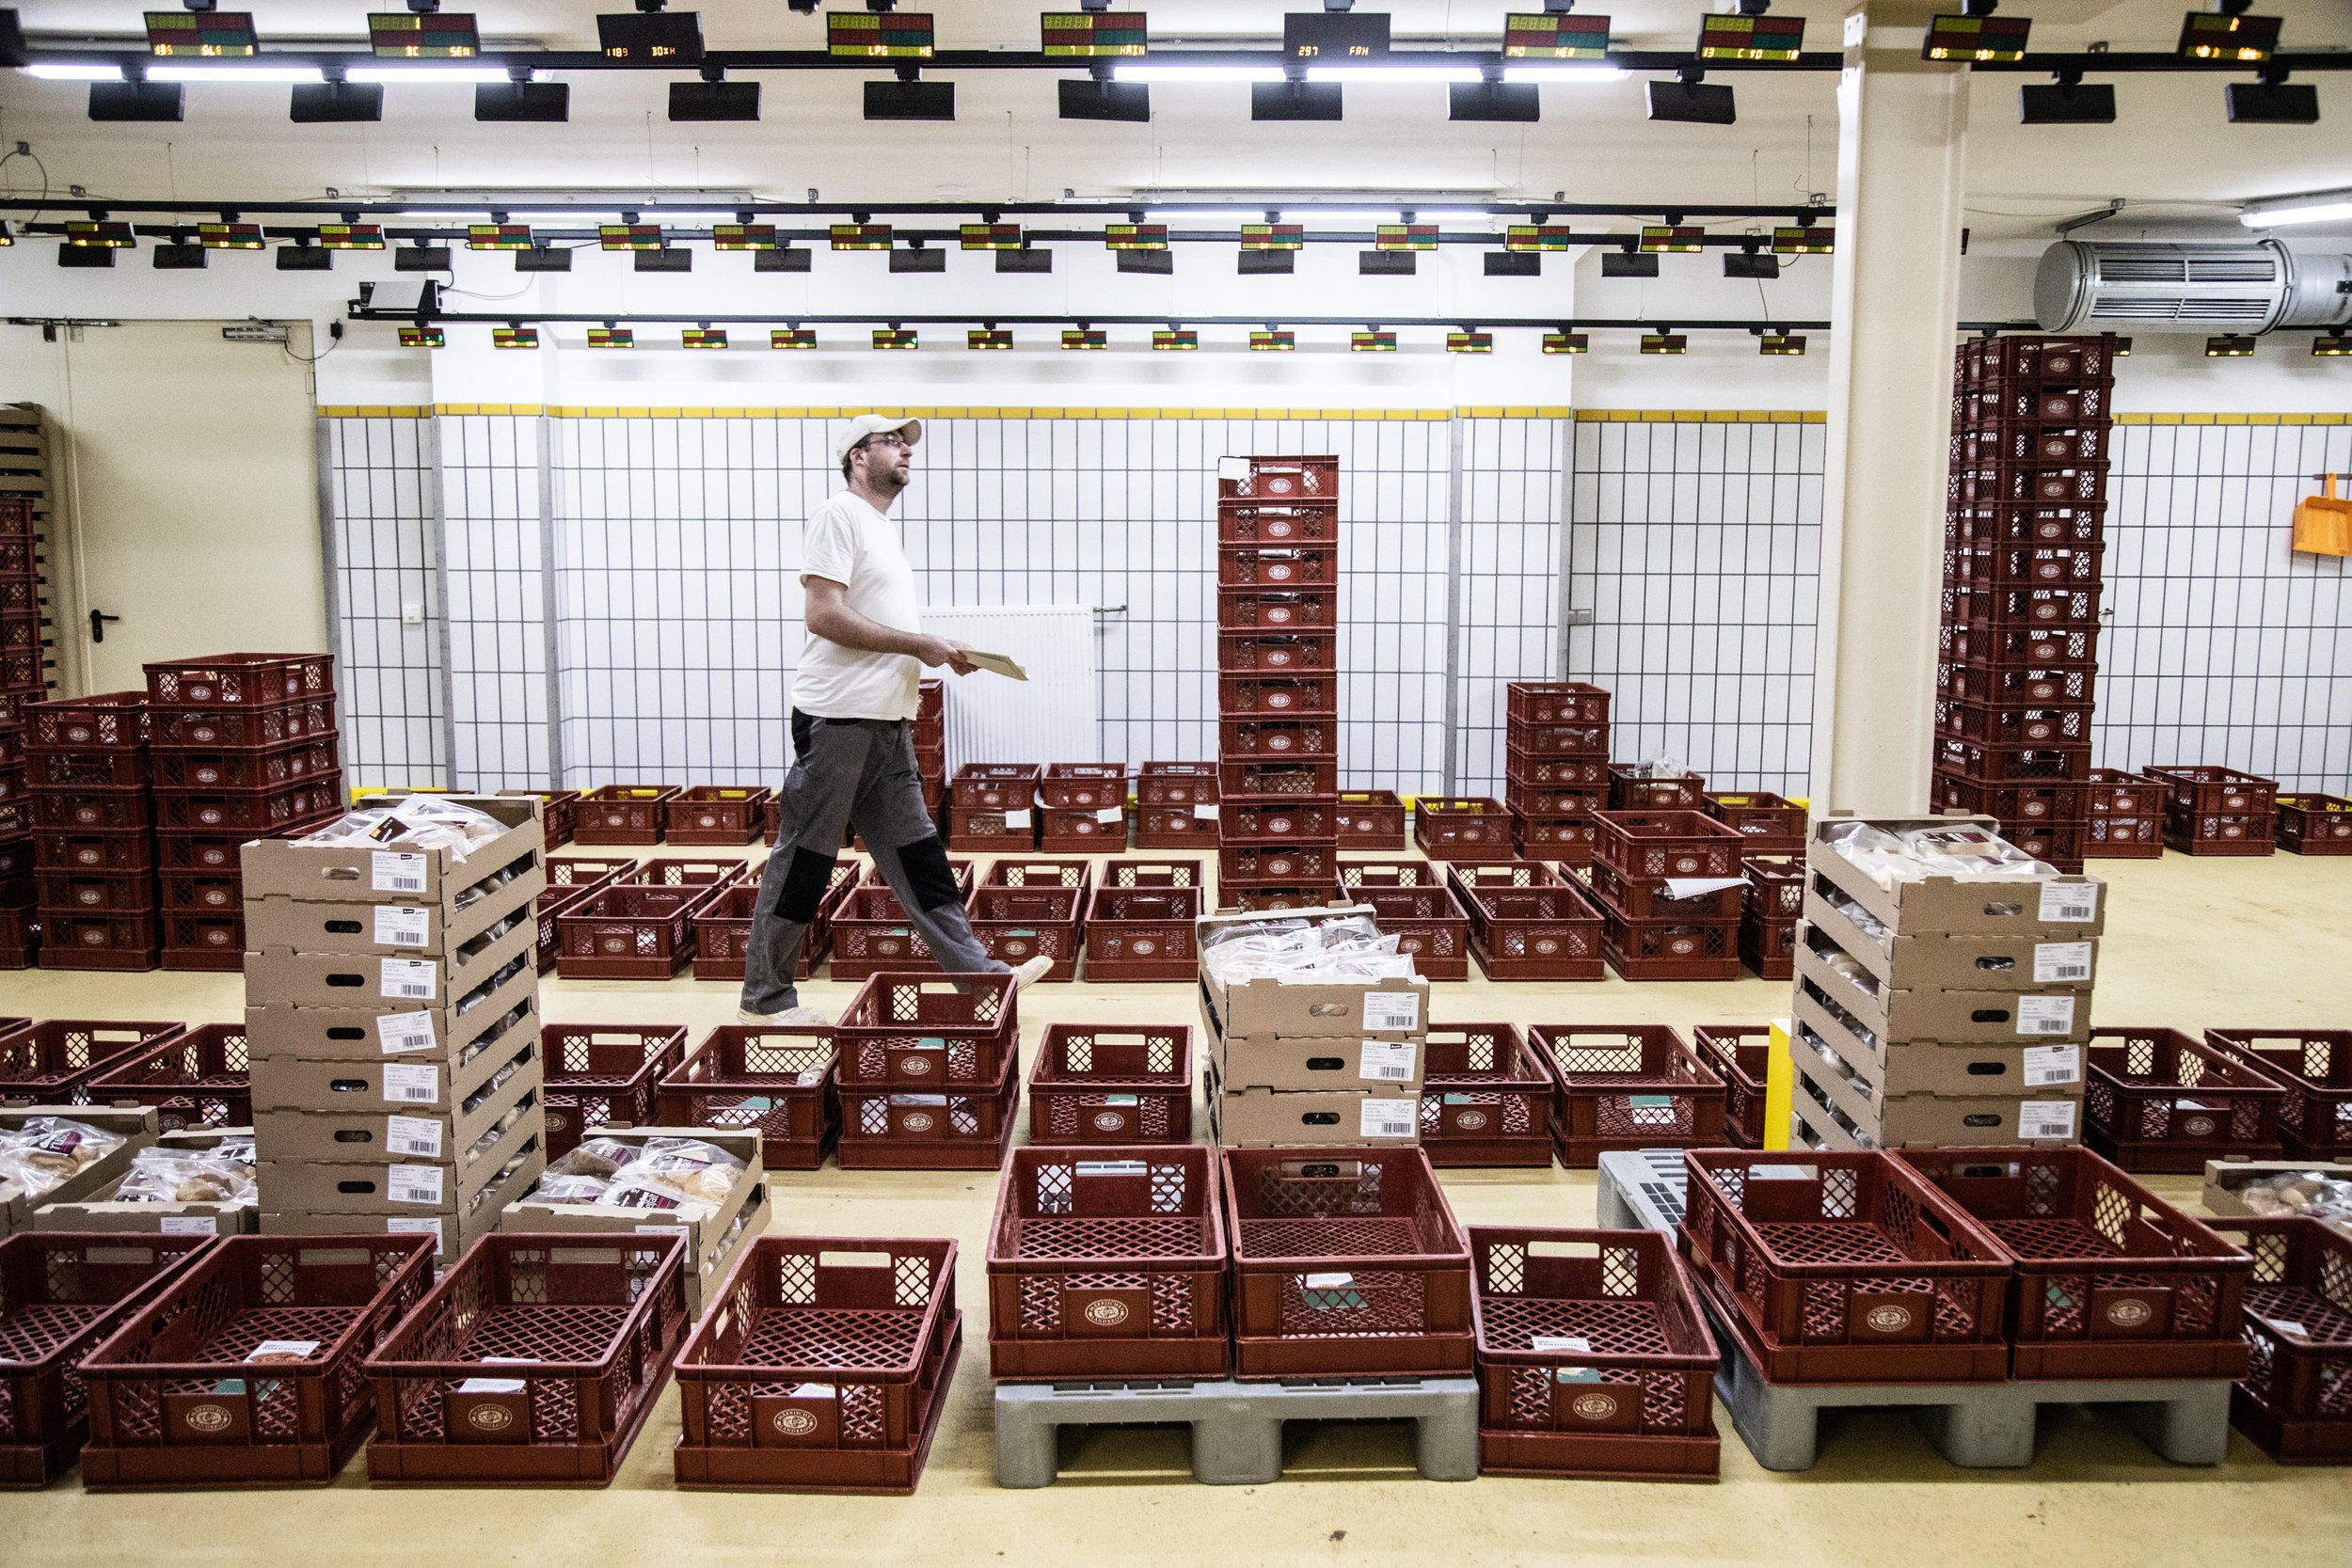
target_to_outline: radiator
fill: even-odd
[[[983,672],[959,677],[944,669],[923,673],[945,677],[946,760],[949,774],[968,763],[1051,763],[1101,761],[1099,653],[1095,610],[1088,606],[926,607],[922,616],[922,630],[1011,657],[1030,674],[1025,684]]]

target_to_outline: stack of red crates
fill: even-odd
[[[1243,477],[1220,479],[1216,520],[1219,738],[1218,898],[1229,905],[1242,893],[1320,903],[1336,895],[1338,826],[1338,460],[1336,456],[1249,457]]]
[[[944,679],[927,677],[919,682],[918,712],[913,726],[912,738],[926,807],[944,833],[946,830],[946,770],[945,764],[944,705]]]
[[[146,664],[155,838],[163,907],[159,936],[163,968],[229,972],[240,969],[245,946],[239,846],[253,838],[295,836],[338,816],[343,807],[332,657],[326,655],[234,653]]]
[[[141,972],[155,967],[160,949],[158,887],[150,771],[150,717],[144,692],[123,691],[75,700],[37,703],[24,708],[27,811],[30,815],[45,968]]]
[[[47,697],[47,641],[40,550],[31,495],[0,495],[0,968],[26,968],[33,960],[37,942],[36,887],[33,875],[23,747],[24,708]]]
[[[1606,811],[1597,814],[1597,855],[1591,872],[1591,890],[1605,917],[1603,946],[1610,966],[1627,980],[1737,979],[1741,972],[1740,935],[1748,888],[1743,873],[1741,834],[1701,811]],[[1718,889],[1677,896],[1674,883],[1729,882]]]
[[[1515,846],[1521,859],[1556,861],[1572,865],[1590,865],[1594,853],[1593,814],[1607,806],[1610,693],[1596,686],[1571,681],[1516,681],[1506,687],[1507,758],[1505,803],[1511,813]]]
[[[2115,339],[2009,337],[1968,342],[1955,362],[1932,804],[1994,816],[2013,844],[2066,872],[2080,872],[2090,833],[2090,774]]]

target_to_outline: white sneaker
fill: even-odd
[[[739,1007],[737,1017],[738,1023],[758,1027],[795,1027],[830,1026],[836,1021],[808,1006],[797,1006],[777,1013],[762,1014]]]
[[[1024,962],[1012,971],[1016,992],[1043,978],[1052,969],[1055,960],[1048,955],[1038,955]]]

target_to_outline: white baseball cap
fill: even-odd
[[[898,418],[874,413],[867,413],[855,418],[837,430],[834,444],[834,458],[836,466],[847,458],[851,450],[872,436],[891,432],[902,432],[909,447],[919,444],[923,431],[922,420],[914,418]]]

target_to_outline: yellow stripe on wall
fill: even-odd
[[[2168,426],[2341,426],[2352,423],[2352,414],[2341,413],[2128,413],[2115,415],[2116,424]]]
[[[908,407],[888,411],[924,419],[1066,420],[1306,420],[1370,422],[1442,422],[1459,418],[1569,420],[1574,412],[1565,406],[1515,405],[1454,409],[1249,408],[1194,407],[979,406]],[[633,407],[593,405],[446,404],[430,405],[322,405],[315,410],[319,418],[422,418],[435,415],[507,417],[705,419],[842,419],[875,410],[871,404],[852,407]]]

